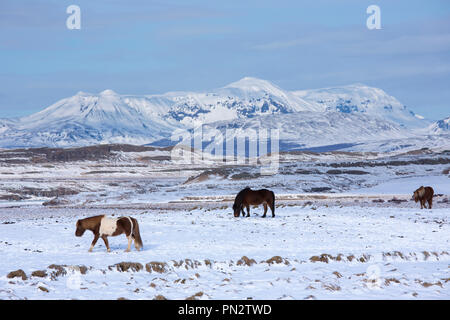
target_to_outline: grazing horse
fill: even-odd
[[[110,236],[117,236],[124,233],[128,240],[128,248],[124,251],[129,252],[132,241],[134,240],[135,248],[139,251],[143,246],[139,230],[139,226],[137,220],[131,217],[110,218],[105,215],[95,216],[78,220],[76,224],[76,230],[75,234],[77,237],[81,237],[87,229],[93,232],[94,238],[88,251],[91,252],[100,236],[103,240],[109,253],[110,249],[107,237]]]
[[[414,191],[413,196],[416,203],[420,200],[421,209],[426,208],[426,202],[428,202],[428,209],[432,209],[432,202],[434,194],[434,191],[432,187],[426,186],[428,187],[421,186],[421,187]]]
[[[238,217],[242,211],[242,215],[245,216],[244,207],[248,208],[247,209],[247,217],[251,216],[250,215],[250,205],[258,205],[263,204],[264,208],[264,213],[263,218],[266,217],[267,209],[268,205],[271,209],[272,213],[272,217],[275,217],[275,197],[274,192],[266,189],[256,190],[252,190],[248,187],[239,192],[236,197],[233,206],[234,213],[234,217]]]

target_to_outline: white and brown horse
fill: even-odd
[[[89,250],[90,253],[100,236],[104,242],[108,252],[110,252],[110,249],[107,237],[110,236],[117,236],[123,234],[125,234],[128,240],[128,248],[124,251],[129,252],[133,239],[136,248],[138,251],[143,247],[142,240],[140,236],[139,227],[137,220],[131,217],[110,218],[105,215],[95,216],[78,220],[76,224],[76,230],[75,235],[80,238],[86,230],[93,231],[94,237]]]

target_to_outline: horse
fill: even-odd
[[[428,187],[421,186],[421,187],[414,191],[413,196],[414,200],[416,203],[420,200],[421,209],[426,208],[426,202],[428,202],[428,209],[432,209],[432,202],[434,194],[434,191],[432,187],[426,186]]]
[[[247,214],[246,218],[250,216],[250,205],[258,205],[263,204],[264,208],[264,213],[263,218],[266,217],[267,209],[268,205],[271,209],[272,213],[272,217],[275,217],[275,196],[274,192],[266,189],[256,190],[252,190],[248,187],[239,192],[235,198],[233,206],[234,213],[234,217],[238,217],[242,211],[242,215],[245,216],[244,207],[248,208],[247,209]]]
[[[76,224],[76,228],[75,235],[80,238],[86,230],[93,231],[94,237],[89,250],[91,252],[100,236],[104,242],[108,253],[110,249],[107,237],[110,236],[119,236],[117,235],[125,234],[128,240],[128,246],[125,252],[129,252],[133,240],[136,249],[139,251],[143,246],[142,240],[140,235],[138,222],[135,218],[129,217],[109,218],[105,214],[78,220]]]

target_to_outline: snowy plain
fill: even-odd
[[[182,166],[163,160],[144,160],[153,156],[165,156],[160,150],[152,153],[118,153],[116,158],[107,160],[41,163],[3,162],[0,172],[1,207],[0,215],[0,299],[151,299],[164,297],[172,299],[450,299],[450,193],[448,153],[419,152],[413,155],[386,155],[347,153],[306,153],[282,155],[278,175],[260,176],[257,169],[247,166],[218,168],[216,162]],[[74,237],[76,220],[99,214],[114,216],[133,216],[138,220],[144,244],[144,251],[124,253],[127,243],[125,236],[109,237],[112,252],[107,253],[103,242],[99,240],[92,253],[87,252],[93,237],[89,231],[82,238]],[[274,190],[277,196],[276,217],[261,218],[263,207],[251,208],[251,218],[233,217],[231,208],[235,193],[249,184],[254,189],[265,187]],[[423,184],[434,186],[437,195],[432,210],[422,209],[411,199],[412,191]]]
[[[276,218],[261,218],[261,209],[253,209],[251,218],[234,218],[228,206],[187,210],[165,210],[155,211],[127,210],[14,208],[3,210],[2,215],[0,250],[3,258],[0,267],[0,298],[5,299],[152,299],[159,295],[169,299],[184,299],[196,294],[203,299],[450,299],[449,246],[450,242],[449,207],[424,210],[413,208],[390,207],[304,206],[281,204],[276,210]],[[99,241],[91,254],[87,252],[93,237],[88,231],[81,239],[74,236],[76,219],[97,214],[131,215],[139,221],[145,250],[126,253],[126,237],[110,237],[111,252],[107,253],[103,243]],[[123,262],[139,263],[142,269],[123,271],[114,264]],[[7,273],[21,268],[29,279],[7,278]],[[51,265],[64,266],[64,274],[57,275]],[[47,275],[43,277],[32,276],[33,271],[44,270]],[[159,270],[145,268],[155,262],[163,268]],[[79,266],[87,267],[83,273]]]

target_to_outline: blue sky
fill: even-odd
[[[287,90],[294,90],[360,83],[381,88],[398,99],[414,111],[431,119],[438,119],[450,116],[450,1],[367,1],[361,0],[317,1],[234,1],[180,1],[163,0],[157,1],[77,1],[73,0],[35,1],[1,0],[0,8],[0,117],[22,116],[41,110],[60,99],[82,91],[95,93],[108,89],[125,94],[149,94],[183,90],[201,91],[220,87],[246,76],[251,76],[269,80]],[[81,30],[67,30],[66,25],[66,7],[76,3],[81,9]],[[381,9],[381,30],[368,30],[366,7],[376,3]]]

